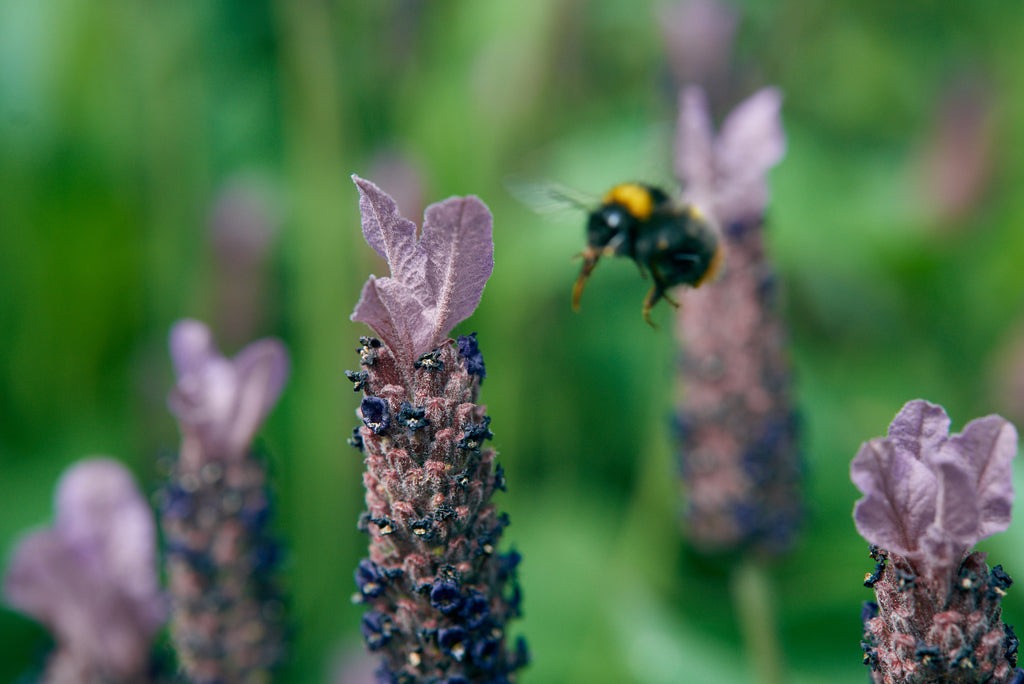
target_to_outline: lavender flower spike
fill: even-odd
[[[766,174],[781,158],[786,146],[779,115],[780,92],[767,87],[751,96],[726,118],[717,137],[713,132],[702,90],[692,86],[682,92],[675,167],[685,187],[685,197],[708,213],[723,230],[724,268],[716,280],[688,293],[685,305],[679,309],[676,331],[684,353],[679,380],[684,396],[677,414],[689,536],[694,545],[704,551],[727,552],[750,548],[777,553],[792,546],[802,512],[800,489],[802,474],[786,330],[776,308],[776,280],[764,246],[764,221],[768,197]]]
[[[178,461],[172,465],[162,499],[161,521],[167,541],[167,566],[172,599],[172,634],[183,668],[191,681],[200,684],[265,681],[284,657],[283,605],[274,574],[279,548],[269,533],[270,501],[263,461],[250,450],[253,436],[279,397],[288,372],[287,354],[281,342],[270,339],[254,342],[228,361],[215,349],[209,329],[198,321],[184,320],[173,326],[169,345],[179,379],[167,402],[179,421],[183,437]]]
[[[475,198],[452,198],[428,207],[422,237],[417,241],[415,226],[399,216],[393,200],[370,182],[355,178],[361,194],[364,236],[389,261],[391,277],[368,280],[353,318],[368,323],[381,338],[363,337],[358,350],[363,371],[347,373],[364,396],[357,414],[362,422],[349,443],[365,453],[366,511],[359,526],[370,535],[369,556],[355,569],[356,601],[368,605],[360,626],[368,649],[382,656],[378,682],[511,682],[527,658],[522,638],[509,648],[505,625],[520,612],[515,570],[520,556],[514,551],[501,555],[496,548],[509,519],[490,502],[494,491],[505,488],[504,475],[486,441],[493,438],[484,406],[475,403],[485,368],[475,337],[461,336],[457,343],[446,336],[455,324],[473,312],[492,267],[491,218],[484,204]]]
[[[79,461],[63,474],[57,488],[54,526],[34,532],[20,542],[11,560],[2,587],[7,604],[47,625],[58,644],[48,663],[43,681],[56,684],[62,682],[135,684],[148,681],[152,638],[165,620],[166,605],[159,588],[156,566],[156,530],[152,512],[129,472],[117,462],[103,457]]]
[[[887,437],[873,439],[862,445],[851,465],[851,479],[865,496],[855,505],[854,518],[859,533],[871,543],[876,566],[864,584],[875,589],[877,603],[866,604],[863,648],[875,682],[1011,682],[1024,675],[1016,666],[1017,639],[1010,627],[1002,623],[1000,603],[1012,581],[999,565],[989,570],[983,553],[970,551],[976,542],[1009,527],[1013,497],[1011,462],[1017,451],[1017,431],[1002,417],[992,415],[969,422],[961,433],[949,436],[950,421],[942,407],[917,399],[907,403],[891,423]]]

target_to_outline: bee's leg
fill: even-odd
[[[668,294],[667,290],[666,292],[662,292],[661,297],[664,299],[675,308],[677,309],[680,307],[680,303]]]
[[[587,280],[594,269],[601,255],[600,251],[588,246],[581,254],[584,260],[580,273],[574,285],[572,295],[572,307],[574,311],[578,312],[580,308],[580,300]]]
[[[642,309],[642,315],[646,323],[655,329],[657,327],[650,318],[650,311],[659,300],[664,297],[664,292],[662,289],[661,284],[656,282],[648,293],[644,301]]]

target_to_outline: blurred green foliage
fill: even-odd
[[[66,463],[98,452],[124,459],[151,491],[157,486],[156,455],[175,449],[177,431],[163,404],[172,380],[165,340],[171,322],[186,315],[205,319],[231,354],[252,337],[277,334],[290,346],[295,373],[263,436],[277,485],[280,531],[292,548],[287,570],[296,627],[295,658],[282,682],[323,682],[338,654],[359,640],[351,571],[366,547],[354,524],[362,503],[360,458],[345,444],[357,402],[342,371],[356,366],[355,339],[366,331],[347,320],[364,278],[384,266],[361,241],[353,171],[390,188],[379,159],[398,156],[416,168],[427,202],[455,194],[478,194],[495,213],[495,270],[478,311],[460,330],[478,330],[489,374],[482,390],[511,489],[499,501],[514,521],[505,536],[522,552],[525,616],[515,628],[528,637],[534,659],[524,682],[748,682],[728,596],[728,566],[692,556],[679,535],[679,499],[669,432],[675,357],[668,307],[656,312],[659,329],[645,327],[638,312],[646,288],[629,262],[601,264],[577,316],[568,308],[583,217],[556,222],[536,216],[508,194],[509,178],[550,179],[596,194],[627,178],[671,184],[671,139],[676,97],[656,3],[566,0],[545,3],[391,0],[364,3],[311,0],[189,2],[0,0],[0,548],[8,554],[19,533],[48,519],[53,483]],[[1024,199],[1024,73],[1018,52],[1024,33],[1017,4],[868,0],[753,2],[739,3],[736,99],[767,83],[782,87],[789,154],[773,175],[769,239],[792,336],[808,467],[806,530],[799,548],[774,566],[782,639],[792,682],[865,682],[859,642],[863,573],[873,567],[849,517],[856,495],[847,466],[861,441],[881,434],[904,401],[921,396],[947,406],[956,427],[993,410],[1018,421],[1024,416],[1024,389],[1011,370],[1024,351]],[[256,317],[243,330],[225,325],[210,216],[224,189],[238,182],[257,188],[280,224],[267,257],[251,275],[262,283]],[[46,638],[38,625],[0,609],[0,680],[9,681],[38,661]],[[1024,573],[1021,522],[984,546],[1013,574]],[[1022,593],[1012,589],[1004,607],[1010,624],[1024,616]],[[944,169],[966,197],[958,203],[933,177]],[[979,114],[943,128],[946,114],[959,105]]]

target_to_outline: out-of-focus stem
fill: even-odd
[[[784,666],[776,616],[776,609],[771,582],[765,564],[759,560],[747,557],[733,568],[731,586],[734,608],[743,637],[751,672],[751,681],[767,684],[784,684]]]

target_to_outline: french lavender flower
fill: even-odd
[[[166,619],[166,601],[160,590],[156,566],[156,529],[153,514],[129,472],[114,460],[94,457],[76,463],[63,474],[57,487],[54,526],[28,534],[17,546],[4,579],[3,592],[6,603],[46,626],[55,637],[56,647],[48,662],[42,681],[51,684],[139,684],[151,681],[151,650],[153,638]]]
[[[872,546],[870,551],[877,564],[864,583],[875,590],[876,602],[866,602],[862,613],[865,629],[862,645],[873,682],[891,684],[1023,682],[1024,671],[1016,668],[1018,640],[1010,626],[1002,623],[1000,603],[1012,581],[999,565],[989,570],[984,553],[970,551],[977,542],[1009,527],[1013,497],[1012,460],[1017,452],[1017,433],[1014,426],[996,414],[973,420],[959,434],[949,435],[950,420],[942,407],[920,400],[908,402],[890,424],[887,436],[864,442],[851,465],[851,480],[865,496],[856,503],[853,516],[858,531]]]
[[[695,86],[681,92],[675,171],[685,186],[685,199],[706,212],[721,227],[725,253],[724,266],[717,280],[687,293],[685,304],[679,310],[676,332],[683,348],[680,378],[684,398],[677,412],[689,536],[695,547],[708,552],[727,552],[751,548],[778,553],[792,545],[801,515],[800,486],[802,474],[784,326],[775,309],[776,280],[764,252],[763,226],[768,197],[766,174],[784,156],[785,140],[779,116],[781,96],[777,89],[764,88],[739,105],[726,119],[715,137],[703,92]]]
[[[253,436],[278,399],[288,374],[287,352],[278,340],[266,339],[250,344],[229,361],[218,353],[208,328],[196,320],[179,321],[170,333],[170,349],[178,380],[167,402],[180,423],[182,442],[177,461],[173,464],[163,496],[161,518],[167,546],[167,568],[172,604],[172,636],[183,669],[191,681],[199,684],[269,682],[271,670],[283,660],[285,649],[284,605],[274,577],[280,550],[269,532],[270,502],[265,467],[250,447]]]
[[[502,468],[494,464],[496,453],[484,443],[493,437],[485,407],[475,402],[485,367],[475,336],[460,336],[457,342],[447,337],[452,328],[475,310],[493,266],[492,217],[486,206],[476,197],[453,197],[427,207],[421,237],[413,223],[401,217],[394,201],[374,184],[353,175],[360,194],[363,234],[370,245],[389,262],[391,277],[369,277],[351,319],[368,324],[379,337],[362,337],[359,350],[361,371],[346,373],[364,396],[357,414],[361,422],[349,443],[365,453],[366,511],[359,526],[370,535],[369,554],[355,570],[356,600],[368,606],[360,627],[369,650],[382,654],[379,682],[436,682],[440,684],[514,681],[515,672],[528,660],[522,637],[510,650],[505,624],[519,613],[520,594],[516,578],[518,552],[498,553],[500,537],[509,520],[490,503],[494,491],[506,489]]]

